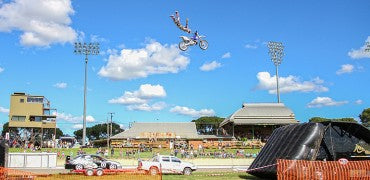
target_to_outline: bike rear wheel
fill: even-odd
[[[189,48],[188,47],[184,41],[181,41],[179,44],[179,49],[183,51],[185,51]]]

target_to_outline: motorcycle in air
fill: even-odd
[[[179,49],[183,51],[185,51],[187,50],[189,46],[191,46],[199,44],[199,46],[202,50],[206,50],[208,47],[208,42],[205,40],[201,38],[205,38],[205,36],[198,36],[197,40],[193,40],[192,38],[185,36],[181,36],[179,37],[183,40],[179,43]]]

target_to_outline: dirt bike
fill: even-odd
[[[179,43],[179,49],[183,51],[185,51],[187,50],[189,46],[191,46],[199,44],[199,46],[202,50],[206,50],[208,47],[208,43],[207,41],[202,39],[203,38],[205,38],[205,36],[197,36],[199,37],[195,40],[189,37],[185,36],[181,36],[179,37],[183,40]]]

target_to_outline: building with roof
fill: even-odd
[[[169,147],[184,144],[193,145],[191,146],[198,147],[200,143],[203,147],[207,141],[217,141],[230,140],[233,138],[230,136],[208,135],[198,135],[195,122],[135,122],[130,129],[111,137],[111,145],[117,147],[122,147],[127,146],[138,147],[140,143],[154,147],[162,146],[160,147]]]
[[[9,134],[15,145],[24,145],[24,143],[28,143],[39,146],[43,146],[45,140],[46,141],[55,139],[56,129],[56,109],[50,108],[50,102],[46,97],[42,96],[29,95],[24,93],[13,93],[10,98],[9,123]]]
[[[220,126],[223,130],[224,134],[233,136],[238,139],[244,138],[251,139],[259,139],[263,140],[267,139],[274,129],[285,125],[298,123],[292,110],[291,110],[282,103],[244,103],[241,108],[235,112],[221,123]]]
[[[110,138],[113,139],[150,139],[198,139],[198,136],[195,123],[193,122],[154,122],[134,122],[131,128]]]

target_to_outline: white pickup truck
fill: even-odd
[[[160,171],[165,174],[171,173],[189,175],[194,171],[197,170],[197,167],[191,163],[181,161],[181,160],[174,156],[170,156],[160,155],[154,157],[150,160],[149,161],[145,161],[139,160],[138,165],[138,169],[148,171],[149,174],[154,175],[158,174]]]

